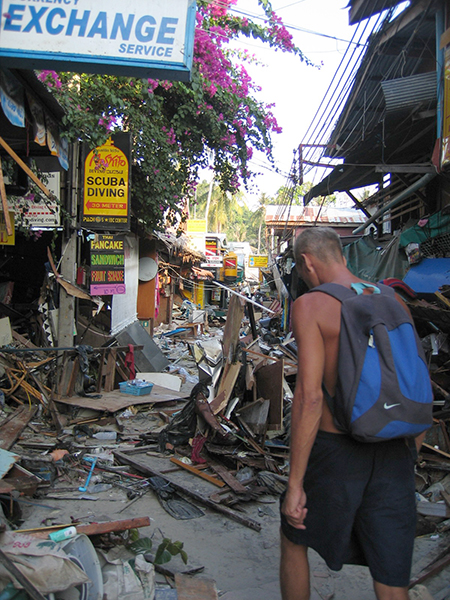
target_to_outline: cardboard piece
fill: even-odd
[[[169,373],[137,373],[136,378],[152,383],[165,388],[171,390],[178,392],[180,391],[182,382],[181,378],[176,375],[173,375]]]
[[[189,394],[184,394],[156,385],[154,385],[150,394],[142,396],[136,396],[122,393],[118,390],[102,394],[101,398],[89,397],[82,397],[74,396],[70,398],[57,397],[54,401],[64,404],[101,411],[105,411],[113,413],[133,405],[162,403],[187,398]]]
[[[218,600],[218,595],[215,581],[211,579],[197,577],[193,577],[188,575],[184,575],[180,573],[175,573],[175,580],[178,597],[178,600]]]
[[[0,319],[0,346],[5,346],[11,344],[12,340],[13,341],[11,328],[10,321],[9,317],[5,317]]]

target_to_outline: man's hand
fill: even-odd
[[[282,507],[282,511],[290,525],[298,529],[305,529],[304,520],[306,517],[308,510],[306,507],[306,495],[302,486],[294,489],[288,488]]]

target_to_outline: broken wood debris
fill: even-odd
[[[246,514],[245,509],[266,495],[278,496],[285,486],[288,466],[290,413],[296,375],[296,346],[289,334],[284,340],[281,332],[273,327],[266,329],[251,311],[245,317],[245,304],[238,297],[230,303],[222,337],[200,334],[197,339],[171,336],[156,338],[168,359],[170,373],[143,373],[154,385],[148,396],[133,396],[121,393],[117,384],[129,378],[130,366],[124,356],[130,348],[125,344],[98,348],[37,348],[23,336],[13,335],[15,345],[0,353],[0,386],[5,396],[4,412],[0,424],[0,447],[16,452],[20,459],[0,480],[0,492],[16,503],[17,494],[53,498],[95,499],[98,490],[114,489],[126,503],[116,514],[126,510],[146,493],[155,494],[169,513],[176,518],[195,518],[205,514],[196,507],[201,506],[258,532],[265,524]],[[420,452],[417,469],[418,513],[428,532],[448,530],[450,484],[445,478],[450,472],[449,419],[450,359],[442,345],[431,372],[436,400],[435,421]],[[78,489],[86,480],[88,466],[83,457],[98,456],[90,486],[83,496]],[[178,385],[164,388],[164,378],[155,375],[176,377]],[[64,448],[67,454],[52,458],[52,450]],[[137,354],[142,346],[133,346]]]

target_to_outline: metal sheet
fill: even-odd
[[[450,285],[450,258],[424,259],[418,264],[411,267],[404,278],[404,282],[410,286],[416,293],[433,293],[439,290],[442,285]]]
[[[20,456],[12,453],[4,449],[0,448],[0,479],[2,479],[8,472],[11,468],[20,458]]]

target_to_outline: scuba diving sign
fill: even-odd
[[[114,231],[129,230],[129,161],[126,155],[120,148],[115,146],[114,142],[110,137],[105,144],[89,152],[85,158],[84,167],[83,210],[82,225],[92,230],[109,230]]]

